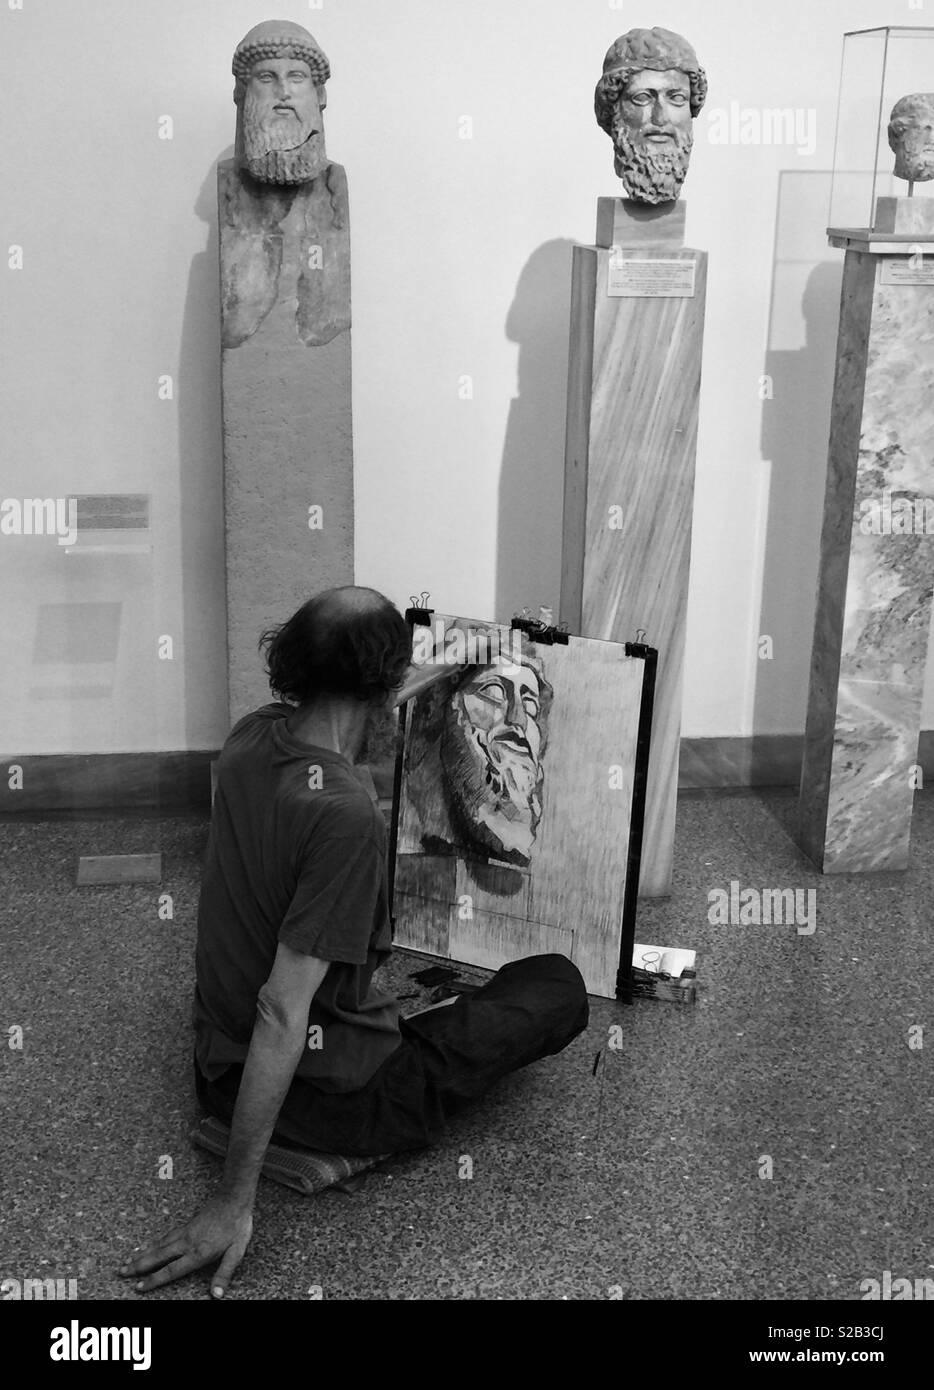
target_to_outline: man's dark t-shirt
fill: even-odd
[[[246,1059],[256,1016],[257,995],[269,976],[279,940],[298,951],[333,962],[314,997],[308,1019],[311,1040],[322,1044],[305,1048],[295,1074],[332,1093],[360,1089],[400,1043],[397,1001],[371,989],[371,977],[391,949],[386,862],[385,820],[345,756],[300,742],[285,728],[289,705],[269,704],[240,720],[229,735],[219,759],[209,842],[199,904],[194,1017],[198,1065],[208,1081]]]

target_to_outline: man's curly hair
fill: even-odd
[[[401,686],[411,660],[412,648],[411,631],[400,613],[388,599],[373,589],[346,586],[325,591],[309,600],[284,623],[265,629],[258,644],[266,659],[266,671],[272,693],[285,700],[299,704],[321,694],[351,696],[363,702],[380,703]]]

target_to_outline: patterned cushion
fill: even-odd
[[[345,1156],[309,1150],[288,1149],[272,1143],[267,1148],[261,1171],[262,1175],[305,1195],[313,1195],[331,1186],[347,1191],[354,1191],[363,1180],[353,1181],[356,1175],[372,1168],[390,1155],[382,1155],[373,1157]],[[190,1138],[193,1143],[220,1157],[226,1156],[230,1128],[214,1117],[206,1117],[191,1131]]]

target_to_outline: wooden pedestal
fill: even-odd
[[[617,641],[634,641],[639,628],[659,654],[639,894],[659,897],[670,892],[679,758],[682,677],[708,254],[683,247],[685,204],[676,202],[655,210],[608,197],[598,201],[597,246],[574,248],[565,479],[564,527],[560,616],[574,634]],[[609,292],[621,284],[632,291],[625,296]],[[693,269],[693,294],[683,292]]]

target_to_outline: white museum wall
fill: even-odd
[[[502,619],[524,604],[557,606],[571,244],[592,240],[596,196],[619,193],[609,143],[592,118],[592,92],[606,47],[629,26],[662,24],[694,42],[711,82],[687,182],[688,242],[711,253],[682,732],[689,736],[739,736],[803,731],[842,253],[827,249],[825,233],[843,31],[884,23],[929,23],[924,6],[890,0],[792,0],[779,7],[731,0],[634,6],[598,0],[333,0],[268,7],[250,0],[23,0],[22,10],[0,9],[3,246],[23,246],[23,270],[2,273],[3,497],[146,492],[153,498],[148,550],[66,555],[53,537],[0,537],[5,659],[0,674],[4,754],[216,748],[226,735],[223,541],[214,167],[233,144],[231,50],[249,26],[280,14],[308,25],[332,60],[326,123],[328,153],[348,169],[351,196],[357,581],[381,588],[400,605],[425,587],[439,609]],[[716,112],[738,108],[813,111],[813,146],[713,143]],[[927,682],[923,726],[932,725],[934,690]],[[758,659],[760,635],[773,637],[772,660]],[[159,660],[157,642],[172,637],[172,660]],[[172,398],[160,399],[160,377],[172,376]],[[172,139],[159,138],[162,117],[172,117]],[[768,373],[775,399],[761,399]]]

